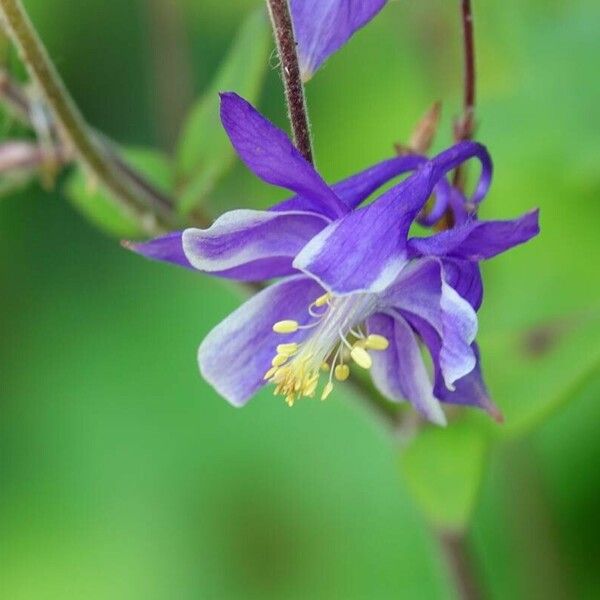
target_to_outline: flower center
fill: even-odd
[[[284,396],[286,403],[291,407],[299,397],[314,397],[322,373],[328,373],[328,378],[321,392],[321,399],[325,400],[334,389],[333,380],[344,381],[350,376],[350,362],[364,369],[370,369],[372,362],[369,350],[385,350],[390,343],[384,336],[365,333],[364,320],[376,310],[376,298],[375,294],[358,294],[336,298],[327,292],[310,304],[307,309],[312,319],[307,325],[300,325],[296,320],[283,320],[273,324],[273,330],[281,335],[291,334],[303,329],[312,329],[311,335],[302,343],[283,343],[278,345],[270,368],[266,373],[264,378],[275,385],[275,394]]]

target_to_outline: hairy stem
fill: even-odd
[[[454,137],[456,142],[471,139],[474,133],[475,125],[475,109],[476,87],[475,57],[474,33],[471,0],[460,0],[464,63],[463,86],[463,109],[461,117],[454,123]],[[453,180],[453,186],[459,190],[464,191],[466,183],[465,169],[462,165],[454,171]],[[448,209],[444,215],[436,225],[436,230],[445,230],[454,227],[454,219],[452,211]]]
[[[467,542],[466,535],[462,532],[455,532],[441,531],[436,533],[439,543],[455,586],[457,597],[463,600],[482,600],[484,597],[474,564],[470,549]]]
[[[473,18],[471,4],[471,0],[461,0],[461,14],[463,45],[464,68],[463,81],[463,113],[455,125],[454,137],[456,142],[471,139],[474,133],[475,125],[475,100],[476,94],[475,51],[474,41]],[[464,190],[466,180],[464,168],[458,167],[454,173],[453,185],[459,189]]]
[[[36,82],[51,113],[64,143],[72,148],[77,158],[87,169],[89,173],[108,189],[123,211],[138,221],[147,232],[153,234],[173,227],[173,214],[168,207],[158,203],[151,207],[146,206],[136,194],[135,190],[128,180],[122,176],[88,126],[78,108],[74,103],[23,7],[20,0],[0,0],[0,14],[7,31],[18,50],[31,78]]]
[[[280,61],[289,118],[295,144],[298,149],[309,162],[313,163],[313,155],[308,116],[303,83],[302,82],[296,49],[296,44],[288,0],[267,0]]]
[[[471,0],[461,0],[461,10],[463,38],[464,68],[464,85],[463,108],[463,114],[460,125],[460,129],[457,133],[457,138],[461,140],[470,139],[474,132],[475,121],[474,120],[476,79],[475,66],[475,51],[474,42],[473,19],[471,4]]]

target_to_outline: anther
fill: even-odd
[[[350,354],[351,357],[356,364],[365,369],[369,369],[372,365],[372,360],[370,356],[367,351],[363,348],[359,346],[354,346],[351,351]]]
[[[278,354],[282,355],[291,356],[297,352],[298,348],[298,343],[285,343],[283,344],[279,344],[276,349]]]
[[[327,372],[330,370],[330,366],[327,362],[323,362],[320,367],[321,371],[326,372]]]
[[[297,331],[299,327],[298,321],[292,320],[283,320],[275,323],[272,328],[274,332],[279,333],[292,333]]]
[[[272,365],[273,367],[277,367],[281,366],[287,361],[288,357],[287,355],[281,354],[277,354],[272,360]]]
[[[341,364],[336,366],[334,371],[336,379],[339,381],[344,381],[349,378],[350,371],[348,365],[344,364]]]
[[[264,380],[267,380],[272,378],[278,370],[278,368],[277,366],[273,366],[266,372],[264,376]]]
[[[365,347],[369,349],[374,350],[382,351],[387,349],[389,345],[388,339],[381,335],[377,334],[370,334],[367,338],[365,343]]]
[[[314,306],[319,307],[323,306],[329,302],[331,298],[331,294],[329,293],[325,293],[314,301]]]

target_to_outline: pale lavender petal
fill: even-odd
[[[437,399],[433,396],[433,385],[427,372],[416,336],[403,318],[380,314],[375,314],[368,321],[368,332],[385,336],[390,343],[386,351],[372,352],[373,362],[371,372],[374,384],[383,395],[393,401],[408,400],[425,417],[431,421],[440,425],[446,425],[445,417]]]
[[[469,302],[459,295],[455,289],[448,284],[445,278],[442,263],[436,259],[421,259],[412,262],[403,270],[392,286],[382,295],[381,302],[391,308],[416,315],[429,323],[443,340],[440,352],[440,364],[446,385],[449,389],[453,389],[454,382],[472,371],[475,366],[475,357],[471,347],[477,331],[477,317],[475,311]]]
[[[233,406],[242,406],[265,384],[264,375],[271,365],[271,361],[276,353],[276,346],[283,342],[300,342],[309,334],[311,330],[301,330],[293,334],[283,335],[272,332],[272,325],[279,320],[293,319],[304,325],[310,318],[306,307],[324,292],[315,282],[303,276],[293,276],[285,279],[261,291],[247,301],[227,317],[206,336],[198,350],[198,362],[202,376]]]
[[[318,279],[327,290],[339,295],[357,292],[381,292],[395,280],[408,259],[407,236],[411,224],[431,194],[436,184],[451,170],[470,158],[476,157],[483,163],[482,174],[471,201],[476,203],[487,190],[491,173],[491,163],[485,147],[473,142],[462,142],[443,152],[423,165],[411,176],[386,192],[370,205],[352,212],[330,225],[311,240],[294,261],[295,267]]]
[[[368,23],[385,5],[386,0],[291,0],[290,4],[298,49],[300,66],[303,79],[307,81],[327,58],[341,47],[351,37],[354,32]]]
[[[176,231],[146,242],[134,242],[124,241],[121,245],[149,259],[158,260],[175,264],[188,268],[193,268],[187,259],[183,251],[182,238],[183,231]]]
[[[293,258],[307,242],[327,225],[328,221],[323,217],[314,213],[298,212],[276,212],[241,209],[228,212],[220,217],[207,229],[186,229],[182,235],[183,250],[188,261],[196,269],[219,276],[244,280],[258,280],[271,278],[295,272],[292,266]]]
[[[268,183],[286,188],[304,197],[307,203],[307,209],[333,217],[339,216],[347,212],[345,206],[323,180],[314,168],[293,145],[286,134],[267,120],[246,101],[235,93],[221,93],[221,121],[236,151],[245,164],[259,177]]]
[[[498,221],[481,221],[473,219],[461,225],[426,238],[411,238],[408,243],[411,256],[444,256],[475,261],[491,258],[515,246],[526,242],[539,233],[539,210],[534,210],[514,220]]]
[[[501,412],[491,400],[482,375],[480,354],[478,346],[475,342],[472,347],[476,360],[476,366],[470,373],[455,382],[455,388],[453,392],[446,387],[442,374],[439,357],[441,346],[441,340],[436,331],[425,321],[410,313],[403,313],[404,317],[418,334],[428,348],[434,367],[434,394],[439,400],[448,403],[478,407],[484,410],[500,423],[503,419]]]

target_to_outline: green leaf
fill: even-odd
[[[426,518],[436,527],[452,530],[460,530],[466,527],[476,502],[485,467],[489,442],[488,429],[478,416],[471,415],[461,421],[449,423],[447,428],[430,426],[419,432],[401,454],[400,468],[408,488],[418,506]]]
[[[270,32],[264,10],[260,9],[252,13],[242,26],[235,41],[209,89],[192,109],[182,132],[177,159],[177,179],[180,192],[179,197],[179,206],[182,213],[187,213],[199,204],[232,166],[235,154],[231,145],[221,125],[219,114],[219,91],[235,91],[251,102],[257,99],[268,63],[268,53],[270,45]]]
[[[525,434],[537,427],[567,403],[577,397],[577,392],[592,379],[600,377],[600,310],[596,309],[544,322],[524,332],[511,332],[482,338],[482,352],[487,364],[493,366],[486,370],[487,380],[495,400],[505,414],[505,425],[496,431],[501,435],[510,437]]]
[[[115,203],[108,192],[100,185],[89,179],[81,168],[76,167],[66,181],[65,189],[67,196],[79,211],[101,229],[116,237],[136,239],[147,235],[137,222],[127,216]],[[151,182],[167,193],[173,189],[173,176],[171,166],[167,158],[157,151],[138,148],[126,148],[122,152],[125,159]]]

